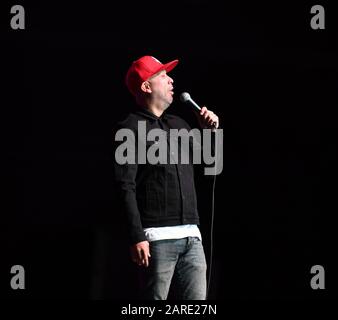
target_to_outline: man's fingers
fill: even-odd
[[[217,116],[213,111],[209,110],[204,106],[203,106],[200,111],[200,123],[202,126],[215,127],[217,128],[219,125],[219,120]]]
[[[150,258],[149,246],[147,251],[144,251],[144,258],[146,263],[146,267],[150,266],[149,265],[149,256]]]
[[[200,111],[200,115],[204,115],[206,113],[207,109],[205,106],[203,107],[202,107]]]
[[[206,119],[206,120],[208,123],[209,124],[214,124],[212,123],[218,124],[218,118],[214,113],[210,113]]]
[[[148,267],[149,265],[149,258],[150,256],[149,249],[142,249],[138,251],[138,265],[144,265],[142,266]]]
[[[200,115],[207,121],[209,121],[209,119],[214,119],[216,116],[212,111],[208,110],[205,108],[206,109],[202,109]]]
[[[142,262],[143,266],[148,267],[149,266],[149,262],[148,257],[142,260]]]
[[[131,255],[132,261],[136,263],[140,266],[144,265],[147,266],[149,265],[149,259],[150,255],[149,250],[149,242],[147,241],[142,241],[138,243],[131,246]]]
[[[143,250],[141,254],[142,254],[142,256],[141,261],[143,266],[148,267],[149,265],[149,253],[145,251],[147,250]]]

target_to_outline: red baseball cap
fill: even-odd
[[[128,71],[125,78],[125,82],[130,92],[134,95],[140,90],[141,84],[155,74],[163,70],[170,71],[178,64],[179,60],[174,60],[163,65],[159,60],[152,56],[144,56],[133,62]]]

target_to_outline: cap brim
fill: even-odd
[[[177,58],[176,60],[174,60],[168,63],[164,64],[164,67],[163,65],[162,70],[167,70],[165,71],[169,72],[173,69],[175,68],[179,61]]]
[[[179,61],[179,59],[178,61],[177,59],[162,65],[158,70],[156,70],[151,77],[155,76],[155,75],[164,70],[167,72],[169,72],[175,68]]]
[[[179,60],[175,59],[177,60],[174,60],[168,63],[162,65],[159,69],[152,73],[152,75],[148,78],[147,79],[151,78],[158,74],[160,72],[164,70],[167,72],[169,72],[173,69],[175,68],[179,61]],[[145,79],[144,81],[146,81]]]

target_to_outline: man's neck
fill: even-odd
[[[158,117],[159,117],[163,114],[164,110],[164,109],[154,105],[148,105],[147,104],[146,109],[149,111]]]

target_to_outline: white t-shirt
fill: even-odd
[[[156,227],[146,228],[144,229],[145,235],[147,239],[149,242],[153,241],[169,239],[179,239],[187,237],[198,237],[201,241],[202,239],[201,234],[199,229],[197,225],[195,224],[188,224],[184,225],[173,226],[163,227]]]

